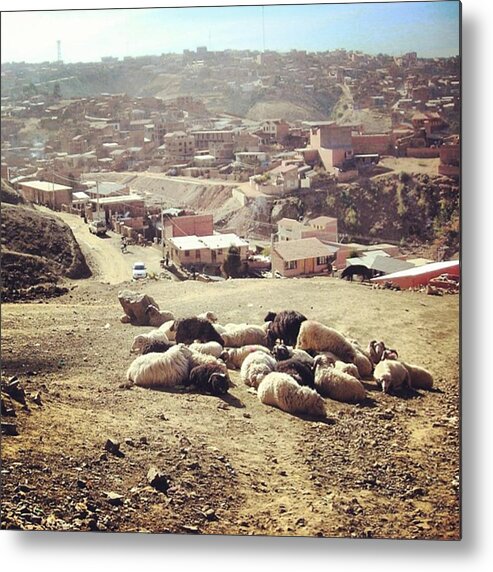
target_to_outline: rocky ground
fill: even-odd
[[[107,284],[104,268],[94,269],[94,278],[67,282],[67,294],[43,301],[2,305],[2,529],[133,531],[220,534],[442,539],[460,538],[459,463],[459,300],[457,296],[434,297],[419,293],[378,290],[328,277],[287,280],[233,280],[210,284],[156,280]],[[133,358],[128,352],[135,334],[150,330],[120,323],[121,309],[116,295],[123,288],[146,292],[177,317],[212,309],[223,323],[237,321],[261,323],[268,309],[293,308],[343,331],[365,344],[372,338],[382,339],[399,350],[401,358],[432,370],[437,389],[404,398],[382,394],[371,380],[365,383],[370,397],[362,407],[326,400],[328,418],[323,421],[294,416],[261,404],[234,372],[230,373],[236,385],[224,399],[183,390],[155,391],[125,387],[125,372]],[[114,256],[122,256],[115,241]]]

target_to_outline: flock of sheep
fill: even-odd
[[[274,406],[289,413],[326,416],[326,398],[349,403],[365,402],[368,394],[361,380],[373,381],[386,393],[397,393],[403,390],[429,389],[433,388],[433,377],[426,369],[399,360],[397,350],[387,349],[382,341],[371,341],[366,348],[336,330],[293,310],[277,312],[268,312],[263,325],[241,324],[219,324],[213,311],[187,318],[169,320],[157,329],[135,336],[131,352],[140,354],[131,364],[127,372],[127,379],[132,384],[148,388],[166,388],[178,386],[192,386],[200,391],[220,396],[226,394],[232,385],[228,370],[239,370],[242,382],[257,392],[258,399],[264,404]]]

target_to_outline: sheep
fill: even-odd
[[[355,351],[356,355],[353,361],[357,368],[359,373],[359,377],[364,379],[371,377],[374,369],[374,365],[370,358],[361,350],[357,347],[355,347]]]
[[[334,368],[350,375],[357,379],[360,379],[360,375],[357,366],[353,363],[349,364],[338,360],[334,362]]]
[[[134,337],[130,352],[133,353],[142,353],[142,349],[146,346],[152,341],[161,341],[165,342],[169,341],[169,340],[165,332],[160,329],[155,329],[145,333],[141,333]]]
[[[223,351],[223,346],[217,342],[213,341],[205,342],[206,343],[195,342],[189,345],[190,349],[219,358]]]
[[[206,319],[207,320],[213,324],[217,323],[218,319],[215,313],[211,311],[207,311],[197,315],[198,318]]]
[[[173,328],[173,327],[175,320],[169,320],[160,326],[158,329],[165,334],[170,341],[175,341],[175,334],[176,334]]]
[[[276,363],[275,359],[270,354],[260,351],[256,351],[249,354],[244,360],[241,366],[240,372],[240,376],[243,382],[248,386],[257,388],[262,380],[266,375],[274,370]]]
[[[382,361],[381,361],[375,366],[374,375],[375,380],[384,393],[389,393],[392,391],[397,391],[404,388],[411,388],[410,375],[407,369],[401,362],[395,360],[387,359]]]
[[[381,359],[382,361],[386,359],[397,360],[398,358],[398,354],[397,350],[393,349],[387,349],[387,348],[383,351]]]
[[[266,353],[270,353],[267,347],[260,345],[254,345],[247,345],[237,348],[229,348],[225,349],[219,357],[225,362],[228,369],[240,369],[241,366],[244,360],[247,356],[255,351],[260,351]]]
[[[278,372],[272,372],[267,375],[260,384],[257,392],[258,398],[262,404],[275,406],[284,411],[290,413],[306,414],[325,417],[326,413],[324,400],[316,391],[308,387],[300,386],[289,374]]]
[[[227,329],[227,331],[222,334],[224,345],[228,347],[241,347],[247,345],[258,345],[267,346],[267,335],[261,327],[256,325],[245,325],[243,326],[238,326],[233,329]]]
[[[206,319],[194,317],[189,317],[176,320],[171,328],[175,333],[175,338],[177,343],[191,344],[197,340],[203,342],[215,341],[224,347],[224,341],[221,336],[214,328],[214,326]]]
[[[314,375],[311,367],[305,363],[295,358],[289,358],[289,359],[276,362],[275,371],[285,373],[291,376],[299,385],[314,388]]]
[[[227,393],[229,388],[230,382],[228,375],[217,368],[216,364],[211,363],[199,365],[191,369],[188,380],[183,384],[187,386],[195,385],[199,391],[210,393],[213,395],[223,395]]]
[[[143,347],[140,353],[144,355],[151,353],[163,353],[175,345],[175,342],[156,340],[151,340]]]
[[[177,345],[162,353],[151,353],[139,356],[134,360],[128,369],[126,375],[128,380],[136,385],[149,388],[156,387],[172,387],[185,382],[188,378],[190,369],[189,360],[183,346]]]
[[[268,313],[264,320],[265,322],[272,321],[268,330],[269,345],[272,347],[277,339],[288,345],[294,345],[297,339],[301,324],[307,320],[306,316],[294,310],[285,310],[276,314],[272,312]]]
[[[433,377],[431,373],[427,370],[419,366],[413,365],[406,362],[401,362],[407,370],[409,374],[410,380],[410,384],[413,389],[423,389],[428,390],[432,389],[433,385]]]
[[[190,348],[191,347],[184,346],[183,351],[187,357],[190,365],[190,369],[200,365],[206,365],[211,364],[215,366],[217,370],[223,373],[227,374],[227,368],[224,362],[217,358],[212,355],[202,353]]]
[[[296,344],[296,348],[305,350],[324,351],[329,351],[335,354],[340,360],[348,363],[352,363],[356,355],[355,349],[345,337],[335,329],[330,328],[319,322],[311,320],[307,320],[301,323],[301,324]]]
[[[220,334],[222,335],[226,330],[226,328],[220,324],[216,323],[214,323],[213,326],[216,331]]]
[[[383,353],[385,349],[385,345],[383,341],[371,340],[368,345],[367,351],[373,364],[377,365],[381,361]]]
[[[353,402],[363,402],[366,398],[366,391],[361,382],[354,377],[346,373],[335,368],[330,357],[326,356],[318,356],[315,358],[314,379],[315,389],[323,395],[337,401],[352,403]]]
[[[309,353],[304,350],[294,348],[291,346],[287,346],[284,344],[275,344],[271,352],[278,362],[284,360],[291,358],[295,358],[299,361],[303,362],[311,367],[313,366],[314,359]]]

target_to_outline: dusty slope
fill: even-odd
[[[408,292],[375,291],[327,277],[307,280],[233,280],[216,284],[155,282],[130,286],[153,295],[162,307],[183,315],[211,309],[224,321],[261,322],[268,308],[292,307],[332,325],[365,342],[378,336],[399,349],[404,358],[433,370],[438,391],[406,399],[383,395],[367,383],[374,406],[360,407],[328,401],[329,424],[300,418],[261,405],[233,373],[237,385],[225,400],[194,393],[149,391],[122,387],[131,357],[128,352],[134,334],[148,329],[121,324],[117,291],[126,285],[102,285],[91,280],[83,281],[68,295],[44,304],[7,304],[2,307],[2,365],[4,377],[16,374],[27,391],[29,412],[16,407],[19,436],[2,438],[3,494],[3,527],[85,530],[137,530],[181,532],[394,537],[451,539],[459,536],[458,297],[436,298]],[[145,475],[152,464],[167,474],[171,486],[166,495],[148,486]],[[121,441],[122,458],[104,451],[104,445],[109,436]],[[121,505],[110,505],[105,492],[122,494]],[[29,396],[40,391],[41,406]]]
[[[41,284],[57,284],[63,277],[76,278],[83,278],[90,275],[90,271],[70,228],[57,217],[50,213],[23,206],[2,203],[1,242],[3,256],[2,263],[2,298],[7,300],[23,297],[25,289]]]

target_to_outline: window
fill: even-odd
[[[198,260],[200,260],[201,256],[200,250],[196,250],[195,253],[195,258]]]
[[[284,269],[287,270],[292,270],[297,268],[297,261],[289,261],[284,263]]]
[[[184,256],[187,257],[189,257],[190,253],[190,252],[189,250],[185,250],[184,252]]]
[[[323,256],[321,257],[317,257],[317,265],[326,265],[328,262],[328,258],[327,256]]]

